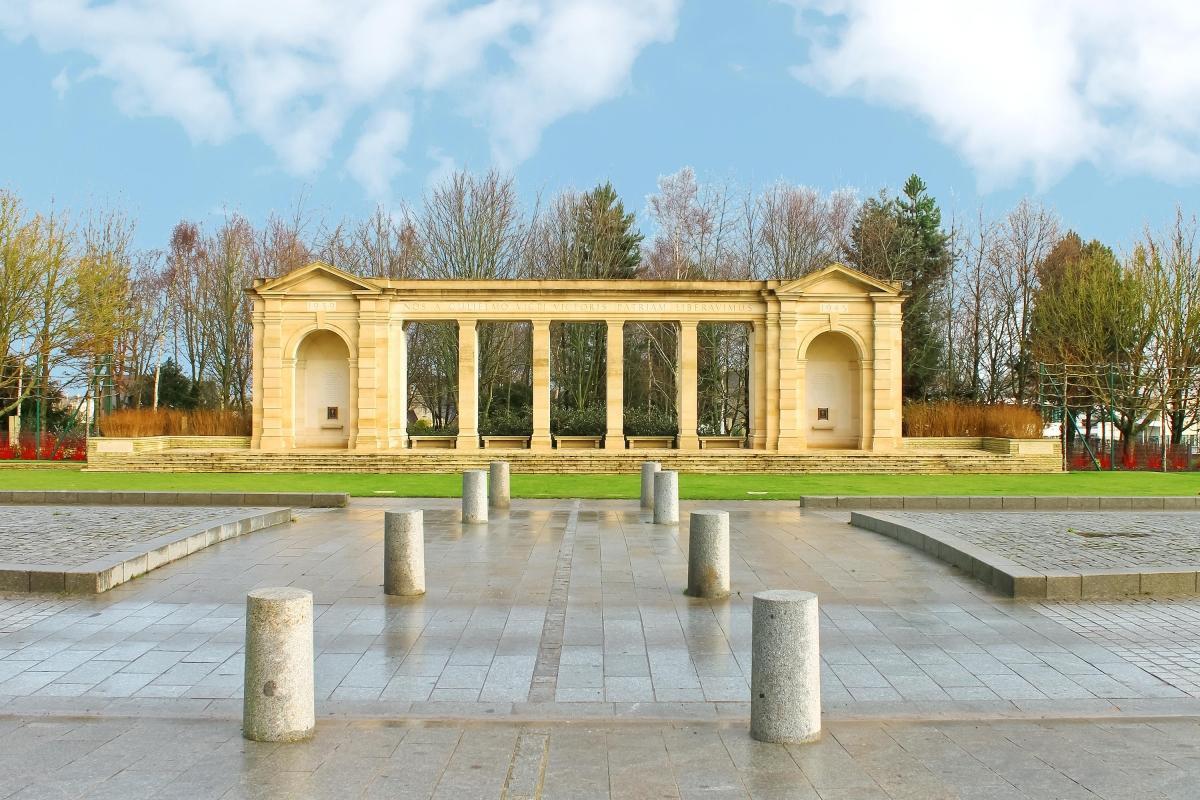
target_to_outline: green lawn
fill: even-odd
[[[1114,473],[1083,473],[1032,475],[904,475],[832,474],[816,475],[686,474],[680,477],[681,494],[684,499],[793,499],[803,495],[1194,495],[1200,492],[1200,474]],[[95,489],[102,490],[347,492],[356,496],[450,497],[460,494],[460,477],[454,474],[268,473],[258,474],[188,473],[91,473],[74,470],[26,470],[6,468],[0,471],[0,489]],[[512,475],[512,494],[521,497],[631,498],[639,492],[639,475]]]

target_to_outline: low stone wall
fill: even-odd
[[[910,450],[982,450],[988,452],[1012,455],[1055,455],[1061,457],[1061,441],[1049,438],[1022,439],[999,437],[904,437],[903,448]]]
[[[154,436],[152,437],[91,437],[88,441],[88,451],[89,459],[96,453],[123,453],[163,452],[171,450],[191,449],[204,450],[250,449],[251,437],[247,436]]]

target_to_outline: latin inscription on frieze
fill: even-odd
[[[761,311],[761,306],[753,303],[689,302],[674,303],[668,302],[566,302],[544,301],[533,302],[505,301],[393,301],[390,307],[403,313],[488,313],[546,315],[562,314],[625,315],[658,314],[671,313],[680,314],[729,313],[754,314]]]

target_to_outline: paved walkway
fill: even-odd
[[[886,537],[850,527],[843,512],[800,512],[791,503],[724,503],[733,524],[733,598],[715,603],[686,597],[686,530],[654,525],[632,503],[619,501],[523,501],[485,527],[457,523],[454,501],[357,501],[348,509],[304,511],[296,522],[219,544],[95,597],[0,596],[0,729],[7,742],[34,742],[39,731],[77,744],[0,752],[0,768],[47,767],[25,780],[78,781],[68,792],[30,786],[25,797],[76,796],[145,781],[145,796],[356,796],[364,791],[406,797],[398,781],[415,781],[412,795],[499,796],[530,796],[528,774],[543,774],[542,796],[680,796],[698,792],[707,781],[730,796],[861,797],[1194,797],[1200,693],[1200,601],[1032,604],[1001,598],[951,567]],[[243,744],[239,737],[244,593],[263,585],[298,585],[315,591],[319,737],[313,744],[289,748]],[[811,589],[822,598],[823,701],[832,736],[816,748],[762,748],[746,738],[751,594],[765,587]],[[399,506],[426,508],[427,596],[413,600],[382,596],[382,510]],[[38,753],[25,765],[12,760],[25,750]]]
[[[564,798],[792,798],[796,800],[1047,800],[1193,800],[1200,778],[1196,744],[1200,727],[1195,721],[1047,722],[833,723],[820,742],[798,747],[752,742],[739,725],[597,725],[427,724],[325,721],[311,742],[286,746],[243,741],[236,727],[221,721],[97,720],[57,719],[0,719],[0,797],[193,800],[249,798],[447,798]]]

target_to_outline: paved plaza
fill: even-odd
[[[715,602],[686,597],[686,513],[713,503],[684,503],[682,526],[657,526],[630,501],[520,501],[486,525],[462,525],[455,500],[365,500],[346,508],[299,510],[295,521],[215,545],[94,597],[0,594],[0,766],[21,780],[0,783],[0,797],[148,796],[231,797],[250,796],[671,797],[692,795],[837,798],[1194,797],[1200,770],[1200,599],[1030,604],[1003,597],[953,567],[886,536],[851,527],[845,511],[801,511],[793,503],[758,501],[716,503],[731,514],[733,597]],[[318,737],[297,747],[255,744],[239,738],[245,593],[268,585],[293,585],[314,591]],[[751,594],[767,587],[815,591],[821,600],[822,688],[828,736],[817,746],[786,747],[756,744],[747,737]],[[426,509],[427,595],[415,598],[385,597],[381,589],[383,511],[399,507]],[[1090,530],[1129,523],[1101,513],[1083,515]]]

